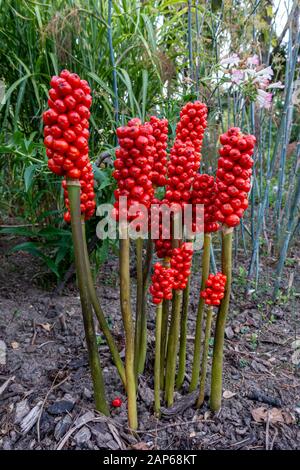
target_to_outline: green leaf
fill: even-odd
[[[104,239],[101,246],[98,250],[97,257],[100,264],[101,265],[107,260],[109,251],[109,239]]]
[[[52,259],[44,254],[38,247],[39,246],[37,243],[33,242],[25,242],[20,244],[19,244],[14,247],[10,250],[11,252],[20,251],[24,251],[42,259],[50,270],[59,278],[60,276],[59,272],[56,265]]]
[[[28,237],[32,237],[36,236],[36,231],[32,230],[34,229],[30,227],[15,227],[11,226],[13,227],[5,227],[0,229],[0,234],[12,235],[19,236]]]
[[[148,72],[147,70],[143,70],[142,73],[142,115],[142,120],[145,121],[146,108],[147,102],[148,83]]]
[[[39,165],[33,164],[32,164],[25,169],[24,173],[25,191],[28,192],[31,187],[33,182],[34,174]]]

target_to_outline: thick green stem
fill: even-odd
[[[168,407],[173,406],[174,396],[174,389],[175,381],[176,365],[178,342],[179,335],[180,329],[180,316],[181,310],[182,290],[175,290],[173,295],[172,314],[171,323],[169,332],[167,356],[166,371],[165,397]]]
[[[105,318],[104,314],[99,301],[94,284],[90,266],[88,252],[86,243],[85,226],[84,221],[82,221],[82,229],[84,245],[84,253],[86,264],[87,275],[86,280],[91,303],[93,307],[101,329],[105,337],[114,361],[123,384],[126,390],[126,380],[125,369],[114,340]]]
[[[143,304],[143,252],[142,254],[143,246],[143,239],[139,237],[136,241],[136,262],[137,282],[136,305],[135,331],[135,367],[136,375],[138,372],[138,367],[140,354],[141,340],[142,331],[141,330],[142,326]]]
[[[131,307],[130,292],[130,242],[127,227],[120,227],[120,294],[121,308],[125,334],[125,362],[126,382],[126,386],[128,402],[128,417],[129,427],[134,430],[136,430],[138,425],[137,420],[136,386],[134,364],[134,330]]]
[[[225,325],[229,306],[231,288],[232,268],[232,242],[233,228],[224,227],[222,235],[222,273],[227,276],[225,291],[225,295],[221,302],[217,317],[215,330],[214,343],[212,367],[211,380],[210,408],[214,411],[218,411],[221,407],[222,393],[222,378],[223,360],[224,338]]]
[[[198,305],[196,324],[195,336],[194,353],[193,361],[192,374],[191,381],[189,389],[190,392],[196,390],[200,374],[201,352],[202,328],[203,315],[204,305],[204,300],[200,297]],[[205,233],[204,238],[204,243],[202,261],[202,267],[201,290],[205,289],[205,284],[209,274],[210,262],[210,255],[211,233]]]
[[[155,412],[158,417],[160,413],[160,366],[161,344],[161,339],[162,317],[162,302],[157,306],[156,313],[156,320],[155,343],[155,353],[154,376],[154,401],[155,399],[154,408]]]
[[[139,349],[140,353],[138,359],[138,373],[141,374],[143,373],[145,364],[147,348],[147,295],[150,276],[151,268],[151,263],[153,251],[153,243],[150,237],[147,241],[145,262],[143,272],[143,284],[142,305],[141,328],[140,347]]]
[[[179,361],[178,372],[176,382],[176,388],[179,389],[182,385],[184,381],[185,372],[186,368],[186,344],[187,330],[188,310],[189,304],[190,282],[190,275],[188,281],[188,282],[186,287],[183,292],[182,311],[180,330],[180,338],[179,357]]]
[[[77,278],[80,295],[85,333],[93,384],[96,409],[106,415],[109,415],[109,411],[105,396],[105,390],[103,377],[100,362],[93,319],[93,313],[90,301],[86,279],[87,279],[87,272],[84,253],[84,245],[81,224],[80,201],[80,184],[78,180],[68,180],[68,193],[70,204],[71,220],[72,234],[74,246],[74,254]]]
[[[203,351],[202,362],[201,372],[200,387],[199,395],[196,406],[199,408],[203,403],[204,401],[205,391],[205,387],[207,371],[207,366],[209,347],[209,343],[211,332],[212,317],[213,311],[213,307],[210,306],[207,311],[206,320],[205,334]]]
[[[165,376],[165,366],[166,350],[167,346],[168,328],[169,314],[170,300],[165,299],[163,300],[162,309],[162,322],[161,335],[161,339],[160,370],[160,384],[162,390],[164,388]]]
[[[165,362],[167,350],[168,327],[169,319],[170,300],[164,299],[162,306],[162,318],[161,341],[161,352],[160,375],[160,386],[162,390],[164,389],[165,379]],[[169,258],[164,258],[163,264],[166,268],[170,267],[170,262]]]

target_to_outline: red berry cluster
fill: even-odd
[[[204,300],[207,305],[217,306],[220,305],[220,301],[223,299],[225,291],[226,279],[226,275],[220,273],[215,274],[210,274],[207,280],[205,285],[205,289],[199,293]]]
[[[207,124],[206,117],[207,119],[207,108],[205,104],[198,101],[188,103],[180,110],[180,120],[176,128],[176,138],[183,142],[191,142],[197,152],[201,151],[202,144],[204,132],[206,128]]]
[[[170,263],[171,267],[174,271],[173,289],[177,290],[181,290],[185,289],[187,285],[188,279],[191,273],[191,266],[193,251],[192,243],[188,242],[185,242],[178,248],[173,249],[172,255]]]
[[[203,227],[198,227],[196,216],[196,204],[204,204],[204,229],[205,233],[215,232],[219,229],[219,225],[216,220],[215,213],[215,201],[217,190],[215,181],[213,176],[206,174],[197,174],[194,181],[193,185],[193,189],[191,193],[191,202],[193,205],[193,232],[197,231]]]
[[[80,203],[81,213],[84,214],[86,220],[90,219],[93,215],[96,207],[94,187],[94,178],[93,171],[91,163],[88,163],[84,169],[84,171],[81,175],[80,180]],[[62,186],[64,191],[65,205],[68,210],[64,215],[64,219],[67,223],[71,221],[70,207],[69,203],[67,185],[67,180],[63,179]]]
[[[207,109],[205,105],[198,101],[191,103],[187,103],[182,109],[180,113],[180,121],[177,126],[176,131],[176,138],[173,146],[170,152],[170,159],[167,165],[168,179],[166,189],[166,199],[171,203],[175,202],[181,204],[188,203],[190,199],[190,191],[195,177],[200,165],[201,156],[200,152],[202,144],[204,131],[207,124],[206,120],[207,114]]]
[[[49,91],[48,109],[43,113],[44,129],[44,143],[47,149],[46,152],[48,159],[48,166],[51,171],[58,175],[63,175],[71,179],[79,179],[81,186],[81,212],[85,214],[86,219],[91,217],[95,208],[95,198],[93,184],[93,178],[92,167],[89,160],[88,153],[88,149],[90,108],[92,103],[91,90],[87,81],[81,80],[79,76],[64,69],[59,76],[53,76],[50,82],[51,88]],[[70,214],[69,211],[65,214],[65,220],[70,221]],[[65,184],[64,185],[66,202],[68,208],[68,201]]]
[[[191,143],[184,143],[179,140],[176,140],[170,152],[170,159],[167,166],[168,177],[165,196],[169,203],[176,203],[180,204],[189,202],[190,197],[190,192],[194,178],[200,164],[200,154],[195,151],[195,149]]]
[[[251,187],[250,180],[252,172],[253,161],[252,157],[256,140],[253,135],[243,135],[238,127],[234,127],[229,129],[226,133],[220,136],[220,141],[222,146],[219,150],[218,168],[216,176],[217,189],[218,193],[215,202],[217,209],[216,214],[216,219],[220,222],[230,227],[238,226],[245,210],[248,206],[248,193]]]
[[[168,119],[159,119],[155,116],[151,116],[149,121],[153,129],[153,135],[155,139],[155,148],[153,169],[152,176],[152,181],[155,186],[165,186],[166,182],[167,162],[167,153],[168,127]]]
[[[167,258],[171,257],[172,253],[172,241],[170,238],[171,227],[171,223],[164,225],[163,222],[164,217],[163,216],[164,207],[168,208],[168,204],[166,200],[161,200],[154,198],[151,202],[151,211],[149,217],[149,225],[148,229],[155,246],[156,253],[159,258]],[[168,210],[165,216],[169,219],[170,212]]]
[[[156,141],[153,135],[153,128],[148,122],[142,125],[138,117],[128,121],[128,125],[117,129],[117,134],[120,147],[116,149],[116,159],[114,163],[115,170],[112,174],[117,181],[118,187],[114,193],[116,200],[114,207],[114,217],[118,220],[120,215],[119,210],[119,196],[127,196],[127,207],[123,215],[125,219],[128,217],[127,210],[139,204],[143,204],[148,208],[154,195],[154,191],[152,183],[152,170],[154,161],[155,145]]]
[[[154,272],[151,279],[152,283],[149,290],[152,296],[152,301],[155,305],[161,303],[163,299],[168,299],[168,300],[172,299],[172,290],[174,282],[174,269],[165,267],[158,263],[154,264]]]

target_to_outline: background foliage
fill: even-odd
[[[187,100],[197,98],[206,102],[209,108],[209,125],[203,152],[202,170],[212,171],[216,168],[218,135],[229,125],[241,125],[245,131],[254,132],[258,140],[258,145],[251,198],[252,208],[248,211],[236,240],[236,253],[241,246],[249,262],[248,276],[257,284],[260,272],[260,254],[272,254],[277,260],[276,295],[285,258],[299,228],[299,141],[299,100],[293,98],[299,77],[297,42],[299,38],[299,7],[297,1],[282,2],[274,0],[190,0],[186,1],[166,0],[147,1],[123,0],[114,1],[100,0],[22,0],[0,0],[0,79],[4,85],[0,99],[0,167],[1,187],[0,210],[4,224],[31,224],[27,229],[4,227],[4,231],[31,238],[22,248],[41,256],[55,275],[61,277],[72,257],[68,228],[60,221],[63,203],[59,179],[48,172],[42,140],[42,113],[47,105],[47,92],[50,76],[65,68],[75,71],[90,82],[93,90],[91,159],[99,164],[99,155],[106,151],[112,157],[115,144],[115,128],[129,117],[136,116],[144,119],[152,113],[167,117],[170,122],[170,133],[174,131],[179,109]],[[232,53],[237,53],[243,57],[258,54],[261,64],[272,65],[276,79],[284,82],[285,88],[276,94],[271,110],[261,109],[250,99],[244,99],[229,86],[224,86],[225,76],[219,74],[220,59]],[[98,202],[111,200],[114,184],[111,178],[111,158],[101,164],[96,176]],[[289,15],[282,20],[286,8]],[[242,90],[246,97],[250,90]],[[92,220],[91,233],[96,222]]]

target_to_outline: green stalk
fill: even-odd
[[[161,351],[160,374],[160,385],[162,390],[164,389],[165,375],[165,364],[167,344],[168,330],[169,312],[170,304],[170,300],[164,299],[162,306],[162,317],[161,340]],[[165,258],[163,262],[165,267],[170,267],[170,262],[169,258]]]
[[[142,331],[141,330],[142,326],[143,304],[143,252],[142,254],[143,246],[143,239],[139,237],[136,241],[136,260],[137,282],[136,305],[135,333],[135,370],[137,375],[139,371],[138,369],[140,353]]]
[[[141,327],[140,346],[139,350],[138,365],[138,373],[141,374],[143,373],[145,364],[147,348],[147,295],[150,276],[151,268],[151,263],[153,252],[153,243],[150,237],[147,241],[145,262],[143,272],[143,279],[142,286],[143,284],[142,297],[142,304]]]
[[[196,405],[198,409],[203,403],[204,401],[205,390],[205,386],[207,371],[207,366],[209,347],[209,343],[211,332],[212,316],[213,312],[213,308],[214,307],[210,306],[207,311],[206,320],[205,334],[203,352],[201,372],[200,387],[199,396]]]
[[[130,242],[127,228],[120,226],[120,252],[119,256],[120,268],[120,294],[121,308],[125,334],[125,347],[126,351],[125,358],[126,387],[128,400],[128,418],[129,426],[132,430],[136,430],[138,425],[137,420],[136,388],[134,362],[134,329],[132,317],[130,294]]]
[[[80,199],[80,184],[78,180],[68,180],[67,183],[70,205],[71,219],[72,235],[74,247],[74,253],[77,278],[80,295],[85,333],[91,371],[96,409],[106,415],[109,415],[109,409],[105,397],[105,390],[103,377],[100,363],[93,319],[93,314],[90,302],[88,290],[86,281],[87,277],[87,272],[84,253],[84,245],[81,224]]]
[[[165,376],[165,364],[166,352],[167,344],[168,330],[169,310],[170,304],[170,300],[165,299],[163,300],[162,309],[162,322],[161,335],[161,339],[160,370],[160,384],[162,390],[164,388]]]
[[[101,306],[97,295],[92,276],[86,242],[85,225],[83,220],[82,222],[82,228],[84,247],[84,253],[86,264],[87,275],[86,280],[91,303],[92,305],[99,323],[101,331],[102,331],[105,337],[114,361],[123,384],[126,390],[126,378],[124,366],[119,354],[118,350],[110,330],[107,323]]]
[[[190,280],[191,276],[189,276],[187,285],[183,292],[182,311],[180,330],[180,336],[179,357],[179,361],[178,372],[176,382],[176,389],[180,389],[184,381],[185,372],[186,368],[186,346],[187,328],[188,312],[189,302],[190,284]]]
[[[225,291],[225,295],[221,302],[217,317],[215,330],[214,343],[212,367],[211,380],[210,408],[214,411],[218,411],[221,407],[222,393],[222,378],[223,360],[224,338],[225,325],[229,306],[231,288],[232,268],[232,244],[233,228],[224,227],[222,235],[222,273],[227,276]]]
[[[204,304],[204,299],[200,297],[198,305],[196,324],[195,338],[194,353],[193,361],[192,374],[191,381],[189,389],[190,392],[194,391],[197,387],[198,382],[200,373],[201,352],[202,327]],[[211,233],[204,233],[204,243],[202,261],[202,269],[201,290],[205,289],[205,284],[209,274],[210,262],[210,255]]]
[[[175,381],[176,365],[177,353],[178,341],[180,330],[180,316],[181,310],[182,290],[175,290],[173,295],[172,314],[171,323],[169,333],[167,354],[166,373],[165,396],[168,408],[173,405],[174,397],[174,389]]]
[[[156,320],[155,343],[155,353],[154,376],[154,401],[155,399],[154,407],[155,413],[159,418],[160,412],[160,366],[161,344],[161,339],[162,317],[162,303],[159,303],[156,309]]]

